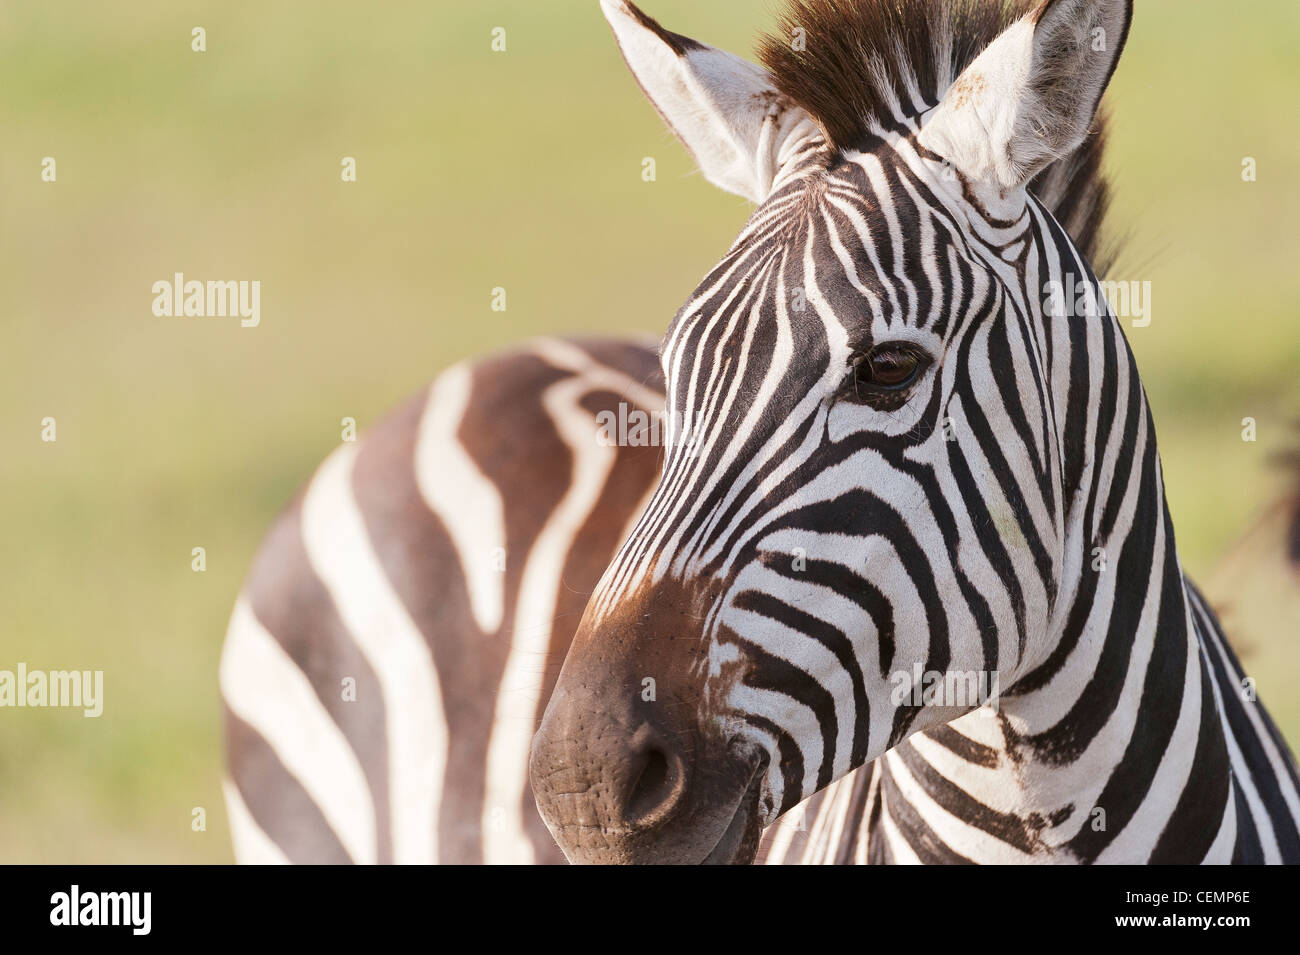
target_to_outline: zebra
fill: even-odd
[[[688,861],[1106,861],[1117,856],[1092,810],[1124,813],[1124,798],[1063,803],[1046,814],[1007,801],[1055,777],[1038,744],[1006,706],[927,725],[925,707],[896,718],[887,752],[838,754],[830,763],[839,778],[785,781],[798,760],[824,746],[824,735],[783,730],[753,787],[757,812],[736,813],[715,839],[725,801],[691,815],[702,839],[672,842],[695,774],[710,766],[696,736],[663,734],[662,713],[686,714],[671,673],[652,667],[631,683],[599,657],[594,628],[630,612],[611,596],[618,567],[634,560],[666,508],[674,458],[686,470],[715,466],[706,445],[669,448],[593,440],[599,419],[654,416],[664,404],[664,379],[684,381],[649,342],[546,339],[511,353],[453,368],[355,444],[337,449],[270,531],[233,613],[221,665],[229,770],[224,785],[237,857],[246,862],[433,862]],[[634,75],[713,182],[761,203],[727,260],[743,266],[746,244],[778,233],[802,189],[831,180],[829,155],[846,119],[809,110],[818,76],[768,53],[768,72],[664,29],[630,3],[602,3]],[[1197,758],[1198,773],[1227,769],[1232,788],[1205,858],[1272,861],[1294,858],[1296,785],[1291,759],[1262,707],[1239,701],[1235,660],[1196,592],[1187,584],[1188,630],[1217,705],[1196,712],[1222,729],[1219,748]],[[939,65],[966,66],[1017,20],[962,3],[950,22],[935,4],[914,4],[905,22],[870,0],[849,14],[832,4],[797,4],[789,19],[810,28],[810,42],[879,26],[882,51],[897,34],[951,45],[931,51],[933,90],[897,61],[882,60],[901,77],[890,104],[899,123],[899,95],[939,97],[951,85]],[[1034,176],[1028,215],[1050,254],[1095,262],[1107,191],[1098,171],[1103,138],[1098,132],[1054,156]],[[555,732],[580,713],[592,679],[642,709],[636,719],[653,737],[626,789],[628,764],[598,760],[580,731],[557,760]],[[1091,328],[1086,345],[1107,348],[1112,402],[1152,458],[1155,446],[1133,367],[1117,328]],[[671,814],[610,821],[598,794],[653,796],[657,785],[678,802]],[[1031,566],[1009,554],[960,594],[1035,584]],[[894,156],[875,176],[935,200],[935,178]],[[736,653],[716,647],[724,665],[690,714],[690,735],[708,726],[702,704],[720,692],[717,676],[736,677]],[[693,619],[688,577],[659,579],[684,589],[655,603],[652,612]],[[1002,523],[968,527],[975,545],[1035,517],[1006,502]],[[751,111],[746,128],[695,126],[701,116],[728,117],[719,104]],[[755,729],[772,715],[749,711],[725,725],[749,727],[740,744],[766,751]],[[1021,591],[1010,633],[1022,641],[1038,595]],[[807,588],[836,567],[814,548],[804,547]],[[774,664],[755,649],[735,687]],[[700,397],[716,402],[745,381],[718,381]],[[1068,857],[1052,839],[1083,817]],[[835,321],[815,292],[803,319]],[[543,708],[547,714],[528,779],[527,753]],[[923,427],[893,412],[894,440]],[[1163,514],[1157,465],[1144,496]],[[855,715],[852,698],[832,701],[831,719]],[[856,183],[859,195],[822,193],[844,205],[877,193]],[[585,772],[593,798],[585,802],[568,783]],[[971,177],[946,167],[938,179],[965,187]],[[646,675],[668,699],[642,700]],[[599,579],[606,608],[584,608]],[[898,137],[875,132],[878,150],[897,149]],[[1078,665],[1067,656],[1042,687]],[[980,245],[964,231],[954,257]],[[1074,459],[1078,477],[1106,470]],[[673,102],[683,88],[708,102]],[[1116,836],[1134,824],[1131,811],[1113,828]],[[1024,764],[1042,776],[1010,780]],[[812,680],[802,679],[777,691],[801,692]],[[759,158],[719,151],[752,146]],[[1100,639],[1085,627],[1076,645]],[[907,241],[890,221],[889,242]],[[925,50],[900,50],[921,62]]]
[[[589,863],[750,862],[766,825],[825,786],[874,761],[877,768],[859,789],[870,862],[1300,862],[1300,797],[1294,760],[1253,694],[1211,610],[1180,568],[1148,404],[1120,325],[1083,251],[1030,188],[1035,178],[1084,144],[1130,31],[1132,0],[1041,0],[1033,5],[796,1],[760,55],[767,71],[657,28],[622,0],[603,0],[633,73],[711,181],[758,204],[746,227],[671,323],[662,348],[667,416],[678,421],[654,495],[589,600],[533,743],[530,773],[540,812],[570,861]],[[1087,307],[1066,314],[1051,289],[1085,288]],[[954,693],[971,674],[994,677],[992,694]]]
[[[220,669],[228,766],[224,787],[236,855],[240,862],[561,863],[562,855],[537,814],[527,779],[527,747],[587,597],[651,490],[659,471],[660,447],[605,444],[597,440],[598,413],[656,414],[663,401],[655,350],[645,341],[545,339],[494,357],[453,367],[353,443],[340,445],[278,519],[254,561],[230,621]]]
[[[340,446],[277,520],[253,563],[231,619],[220,668],[229,771],[223,784],[237,860],[247,863],[563,863],[563,855],[537,814],[526,773],[526,750],[590,591],[653,491],[662,463],[662,445],[640,440],[635,431],[663,409],[663,388],[655,341],[550,338],[452,368],[352,444]],[[760,862],[833,861],[841,847],[825,834],[843,829],[855,776],[815,796],[769,829]],[[422,794],[388,757],[389,738],[415,734],[412,716],[422,716],[430,736],[418,744],[438,754]],[[434,694],[441,704],[420,715],[396,705],[403,695]],[[419,843],[408,836],[432,817],[433,836]],[[423,643],[431,659],[412,667],[407,655],[421,657]],[[621,422],[631,442],[615,440]],[[601,420],[614,422],[608,440]]]

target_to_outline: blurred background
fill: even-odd
[[[216,668],[227,617],[249,562],[272,517],[338,441],[343,416],[367,425],[451,362],[541,333],[659,331],[732,240],[749,206],[705,184],[628,77],[595,0],[218,3],[136,0],[128,4],[5,0],[0,18],[0,668],[104,669],[105,713],[96,721],[69,710],[0,709],[0,862],[218,862],[232,859],[219,785],[222,762]],[[1293,97],[1300,86],[1300,6],[1292,0],[1141,0],[1130,44],[1112,88],[1114,223],[1130,242],[1111,278],[1152,282],[1152,324],[1128,331],[1153,407],[1183,563],[1222,609],[1249,671],[1294,749],[1300,740],[1300,578],[1284,566],[1278,517],[1289,485],[1269,457],[1294,442],[1300,407],[1300,328],[1296,265],[1300,164]],[[645,0],[644,7],[670,28],[747,55],[775,18],[779,0]],[[261,321],[154,317],[152,284],[180,271],[195,279],[261,280]],[[357,182],[340,181],[342,157],[356,157]],[[641,181],[642,158],[657,159],[658,181]],[[508,312],[490,310],[496,286],[508,289]],[[56,418],[57,442],[41,442],[41,420]],[[506,28],[506,52],[491,52],[492,28]],[[56,159],[57,182],[41,181],[43,157]],[[207,52],[191,51],[192,28],[205,28]],[[207,571],[191,570],[192,548],[206,548]],[[191,829],[193,808],[207,809],[206,832]],[[1242,181],[1244,158],[1257,160],[1258,181]],[[1255,418],[1258,441],[1242,441],[1244,417]]]

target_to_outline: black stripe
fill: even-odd
[[[254,729],[226,708],[225,713],[225,732],[228,749],[237,756],[230,764],[230,775],[250,813],[256,822],[293,864],[350,864],[352,860],[316,804],[292,773],[285,768],[276,753]]]
[[[946,844],[927,824],[905,798],[889,773],[882,775],[882,796],[887,800],[887,808],[898,829],[920,861],[925,864],[972,864],[972,860],[962,855]]]
[[[1210,670],[1203,667],[1201,674],[1201,712],[1197,743],[1189,775],[1181,796],[1148,861],[1152,864],[1199,864],[1204,861],[1222,825],[1232,793],[1230,765],[1221,723],[1216,707]]]
[[[1068,844],[1082,860],[1093,861],[1125,827],[1147,796],[1174,729],[1184,690],[1187,646],[1184,594],[1181,576],[1170,569],[1176,566],[1171,527],[1166,526],[1166,561],[1156,635],[1143,686],[1138,719],[1121,760],[1111,774],[1096,804],[1107,812],[1104,831],[1086,827]],[[1136,632],[1145,595],[1140,590],[1119,601],[1100,664],[1069,715],[1062,721],[1061,728],[1034,739],[1050,761],[1074,761],[1116,708],[1129,662],[1131,635]],[[1146,525],[1131,532],[1116,570],[1121,581],[1149,578],[1152,534]],[[1143,494],[1138,513],[1151,513],[1156,507],[1146,492],[1156,481],[1154,462],[1144,467]]]
[[[765,616],[817,642],[832,653],[851,681],[855,716],[850,767],[857,767],[866,761],[870,709],[862,674],[852,642],[843,632],[814,616],[789,605],[771,595],[755,591],[745,591],[735,597],[734,603],[737,608]],[[823,737],[823,759],[818,778],[817,789],[823,788],[831,783],[839,728],[836,713],[836,700],[825,690],[810,703],[817,714]]]
[[[915,780],[938,805],[960,820],[1027,854],[1034,854],[1042,849],[1038,834],[1046,824],[1046,820],[1040,817],[1024,818],[998,811],[978,801],[938,772],[921,756],[910,742],[905,742],[895,750]]]
[[[385,705],[379,680],[340,617],[332,597],[310,566],[301,532],[301,498],[273,526],[255,560],[245,588],[245,596],[256,619],[279,644],[309,682],[322,705],[337,726],[358,759],[368,784],[375,812],[377,862],[392,863],[392,846]],[[355,699],[344,699],[344,679],[355,680]],[[233,749],[231,763],[241,756]]]

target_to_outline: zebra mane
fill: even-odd
[[[759,57],[781,92],[816,118],[832,151],[856,148],[869,141],[878,129],[898,126],[897,109],[915,115],[938,103],[956,78],[997,36],[1034,6],[1034,0],[791,0],[776,32],[760,38]],[[1117,246],[1103,241],[1102,230],[1110,199],[1110,188],[1102,172],[1106,119],[1100,110],[1091,135],[1071,154],[1050,165],[1034,178],[1029,188],[1056,217],[1100,276],[1113,263]]]
[[[1292,477],[1289,500],[1287,507],[1286,558],[1296,569],[1300,571],[1300,442],[1297,445],[1280,456],[1279,463]]]

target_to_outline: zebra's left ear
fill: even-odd
[[[1132,17],[1132,0],[1043,0],[1034,10],[1003,32],[962,72],[927,121],[917,141],[953,164],[966,178],[1004,195],[1025,185],[1049,163],[1072,152],[1084,141],[1126,41]]]
[[[602,8],[613,29],[625,59],[645,94],[693,157],[708,180],[723,189],[759,203],[766,198],[787,154],[786,147],[819,132],[811,116],[778,93],[765,69],[743,59],[666,30],[628,0],[600,0]]]

